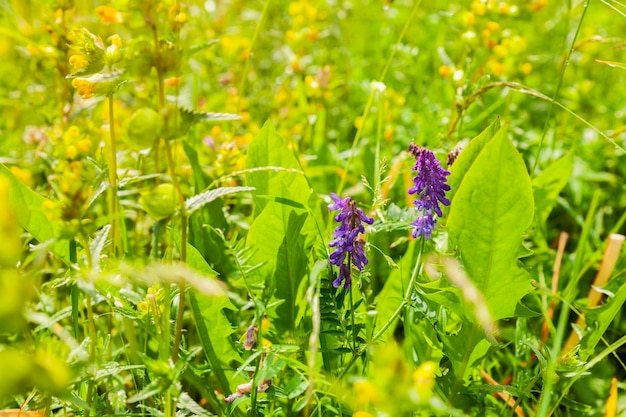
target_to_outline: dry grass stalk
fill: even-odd
[[[565,232],[561,232],[557,244],[557,252],[553,268],[551,287],[551,301],[547,311],[547,317],[542,327],[541,339],[544,343],[548,337],[550,329],[549,322],[553,320],[556,299],[556,295],[558,291],[558,285],[562,260],[566,244],[569,237],[569,234]]]

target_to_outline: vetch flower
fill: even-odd
[[[415,194],[417,198],[414,203],[418,210],[419,214],[416,220],[410,224],[416,227],[413,232],[413,239],[423,235],[426,239],[431,239],[437,223],[436,215],[441,218],[443,214],[440,205],[449,206],[451,202],[445,197],[445,193],[450,190],[450,186],[446,184],[448,176],[450,172],[442,168],[439,162],[431,151],[425,148],[412,143],[409,147],[409,151],[416,159],[416,163],[412,170],[418,172],[413,180],[415,185],[408,190],[408,194]]]
[[[333,234],[333,240],[328,244],[335,249],[330,256],[330,264],[339,267],[339,273],[337,277],[333,282],[333,287],[338,288],[343,281],[345,290],[350,288],[352,280],[351,271],[352,264],[360,271],[368,264],[368,260],[364,252],[364,240],[359,236],[365,233],[365,229],[363,223],[372,224],[374,220],[366,216],[364,212],[358,208],[355,201],[348,197],[342,199],[334,193],[330,193],[334,202],[328,206],[329,210],[341,210],[335,217],[335,221],[342,223],[335,230]]]

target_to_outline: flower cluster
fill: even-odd
[[[431,151],[425,148],[412,143],[409,147],[409,151],[416,159],[416,163],[412,170],[418,172],[413,180],[414,186],[409,189],[408,193],[418,196],[414,203],[419,211],[419,215],[415,221],[410,224],[416,227],[413,233],[413,239],[423,235],[427,239],[432,239],[432,233],[436,227],[437,221],[435,215],[441,218],[443,214],[439,204],[446,206],[450,205],[450,201],[445,196],[445,192],[450,190],[450,186],[446,184],[448,175],[451,173],[442,168],[439,162]]]
[[[333,235],[333,239],[328,245],[335,248],[334,252],[330,255],[330,262],[332,265],[339,266],[339,273],[337,278],[333,282],[333,287],[338,288],[343,281],[345,290],[350,288],[352,280],[351,271],[351,265],[354,265],[359,271],[363,270],[364,265],[368,264],[368,260],[364,252],[364,242],[359,235],[365,233],[365,229],[363,223],[372,224],[374,220],[366,216],[364,212],[358,208],[355,201],[348,197],[342,199],[334,193],[330,194],[335,202],[327,207],[331,210],[341,210],[335,217],[335,221],[342,223],[336,229]]]

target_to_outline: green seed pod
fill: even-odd
[[[135,149],[144,149],[152,147],[158,139],[163,127],[163,117],[157,112],[150,108],[140,108],[133,113],[126,125],[126,141],[128,145]]]
[[[143,209],[155,220],[161,220],[168,217],[174,212],[176,207],[175,190],[174,186],[170,184],[162,184],[150,191],[142,193],[139,201]]]

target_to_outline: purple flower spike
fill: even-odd
[[[446,183],[450,172],[442,168],[439,162],[431,151],[426,148],[411,143],[409,147],[409,151],[416,159],[416,163],[412,170],[418,172],[413,180],[414,184],[408,191],[409,194],[415,194],[417,198],[414,203],[419,213],[417,219],[410,224],[415,227],[413,234],[413,239],[423,235],[426,240],[432,239],[432,232],[436,229],[437,220],[435,216],[442,217],[443,214],[440,205],[449,206],[450,202],[445,196],[446,191],[450,191],[450,186]]]
[[[352,283],[351,268],[352,264],[360,271],[369,263],[364,251],[364,241],[359,237],[366,232],[363,223],[372,224],[374,220],[366,216],[364,212],[357,207],[356,203],[349,197],[342,199],[334,193],[330,193],[334,202],[327,207],[331,210],[341,210],[335,217],[335,221],[341,223],[335,230],[333,234],[333,240],[329,243],[329,247],[336,248],[330,256],[330,264],[339,267],[339,273],[337,277],[333,282],[333,286],[337,288],[343,283],[345,291],[349,289]]]

